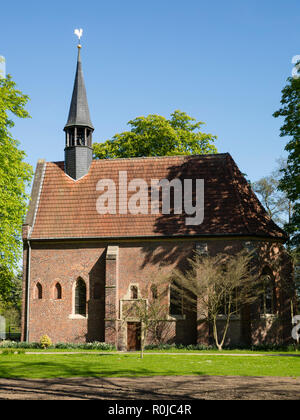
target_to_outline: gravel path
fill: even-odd
[[[84,378],[30,379],[8,379],[0,378],[0,400],[21,400],[39,399],[46,400],[89,400],[93,399],[108,400],[173,400],[198,399],[207,400],[267,400],[295,399],[300,400],[300,378],[272,377],[203,376],[156,376],[152,377],[120,378]]]

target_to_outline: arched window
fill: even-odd
[[[56,283],[54,291],[54,298],[57,299],[62,299],[62,289],[60,283]]]
[[[42,286],[39,282],[36,284],[35,293],[35,298],[38,299],[42,299],[43,292],[42,290]]]
[[[276,303],[275,286],[274,281],[270,273],[270,271],[268,268],[263,270],[262,275],[262,291],[260,303],[260,313],[263,314],[276,314]]]
[[[131,286],[130,289],[131,295],[131,299],[137,299],[138,297],[138,288],[135,286]]]
[[[75,314],[86,316],[86,287],[85,283],[83,279],[79,278],[76,283],[75,292]]]
[[[152,299],[154,300],[158,299],[158,292],[157,285],[152,285],[151,287]]]

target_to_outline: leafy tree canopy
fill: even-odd
[[[288,136],[289,139],[284,149],[288,152],[287,166],[282,171],[283,176],[280,181],[279,188],[286,193],[288,198],[295,203],[293,217],[289,224],[284,227],[293,235],[292,243],[300,245],[300,206],[299,202],[300,196],[300,73],[298,77],[290,77],[287,84],[282,91],[281,108],[272,115],[276,118],[279,117],[284,117],[284,123],[281,128],[280,132],[280,136]]]
[[[94,143],[93,148],[95,157],[100,159],[109,158],[119,158],[178,155],[205,154],[216,153],[217,149],[213,144],[217,137],[211,134],[207,134],[200,131],[201,126],[204,122],[198,122],[184,112],[176,110],[169,119],[159,115],[151,115],[139,117],[127,123],[131,126],[131,130],[116,134],[113,138],[102,143]]]
[[[17,266],[21,253],[21,230],[23,221],[27,206],[28,197],[25,191],[26,187],[30,183],[32,176],[32,169],[30,165],[24,161],[25,155],[24,151],[19,149],[19,142],[13,138],[9,130],[15,125],[11,117],[12,115],[22,118],[28,118],[30,114],[25,110],[25,106],[28,101],[29,97],[16,89],[16,85],[9,74],[6,79],[0,79],[0,257],[1,277],[3,277],[3,273],[11,272]],[[7,283],[9,285],[9,274],[6,275]],[[1,288],[2,295],[6,293]]]

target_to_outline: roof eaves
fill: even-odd
[[[35,223],[38,208],[42,189],[46,166],[46,161],[43,159],[39,159],[36,168],[31,194],[31,199],[25,221],[26,225],[30,226],[28,238],[29,239]]]

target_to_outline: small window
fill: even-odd
[[[75,314],[79,315],[86,316],[86,286],[84,281],[80,278],[77,281],[75,289]]]
[[[57,299],[62,299],[62,289],[60,283],[56,283],[54,291],[55,295],[54,298]]]
[[[38,299],[42,299],[43,295],[42,286],[39,282],[36,284],[35,293],[35,298]]]
[[[138,288],[135,286],[131,286],[130,290],[131,294],[131,299],[137,299],[138,297]]]

